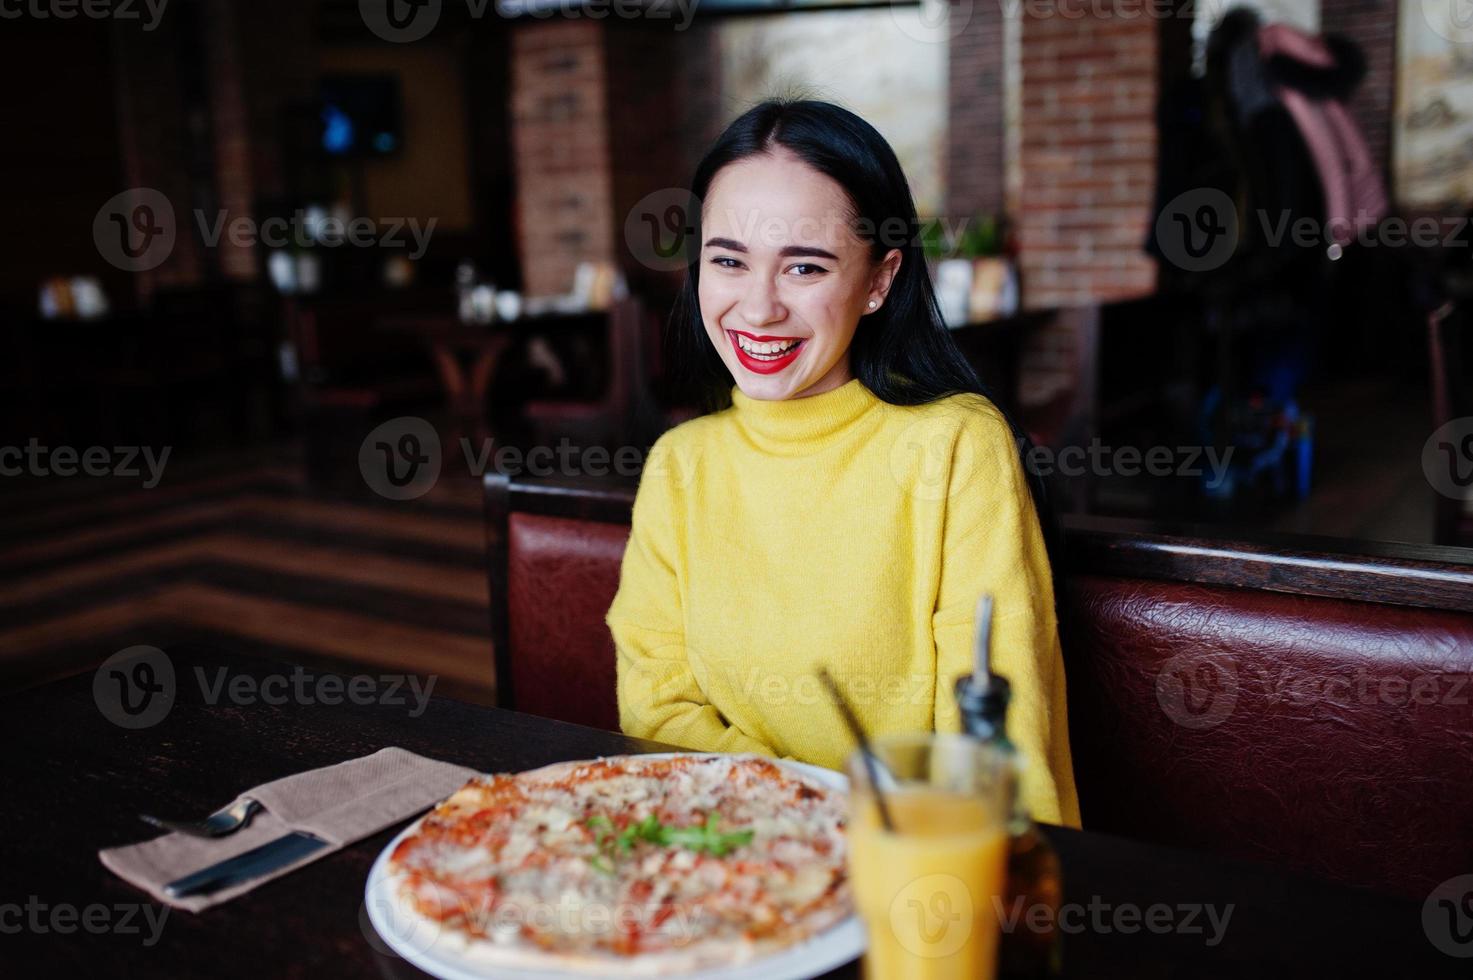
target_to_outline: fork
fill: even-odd
[[[185,821],[167,820],[140,813],[140,820],[159,828],[201,838],[216,838],[229,835],[247,824],[252,816],[261,808],[256,800],[244,799],[199,821]]]

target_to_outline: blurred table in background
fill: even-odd
[[[492,437],[486,407],[491,381],[503,355],[515,336],[513,323],[470,324],[462,322],[456,315],[427,313],[414,315],[398,315],[375,320],[378,329],[412,332],[427,345],[443,391],[453,431],[448,433],[451,443],[463,435],[480,442]]]

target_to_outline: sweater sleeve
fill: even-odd
[[[622,561],[619,587],[606,618],[616,649],[617,696],[620,725],[625,734],[664,742],[699,751],[746,752],[775,756],[774,749],[730,724],[708,700],[692,668],[685,641],[681,603],[681,564],[686,558],[677,530],[681,517],[676,490],[679,481],[667,440],[663,436],[651,451],[634,503],[630,538]]]
[[[938,731],[960,731],[961,717],[953,694],[956,677],[972,672],[975,606],[983,591],[994,598],[991,649],[994,672],[1007,678],[1012,690],[1006,730],[1023,758],[1022,793],[1031,815],[1040,821],[1079,828],[1080,816],[1068,736],[1065,676],[1058,635],[1052,580],[1042,532],[1017,447],[1005,419],[989,403],[977,412],[966,412],[954,444],[943,521],[942,566],[933,621],[938,677],[935,724]]]

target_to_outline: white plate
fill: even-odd
[[[434,921],[418,915],[395,901],[388,867],[389,857],[400,842],[419,828],[421,817],[394,838],[377,858],[370,871],[365,888],[365,902],[368,918],[382,943],[415,966],[443,980],[484,980],[490,976],[507,980],[554,980],[587,975],[560,970],[512,969],[489,966],[462,947]],[[736,965],[678,974],[684,980],[792,980],[820,975],[859,957],[865,951],[866,939],[862,924],[853,914],[826,931],[798,945]],[[773,760],[777,764],[847,793],[849,780],[842,773],[803,763]],[[713,753],[664,753],[639,758],[667,758],[677,756],[707,756]]]

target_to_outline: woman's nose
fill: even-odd
[[[754,282],[745,291],[738,305],[737,313],[748,327],[758,327],[778,321],[785,317],[785,311],[778,296],[775,284],[768,281]]]

